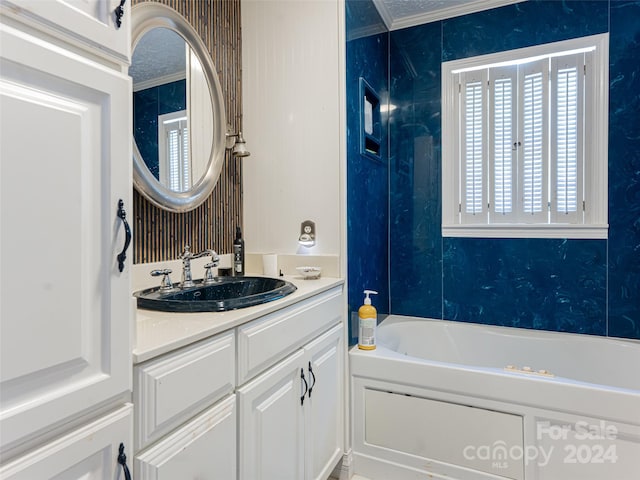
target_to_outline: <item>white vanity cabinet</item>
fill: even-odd
[[[134,373],[135,433],[135,480],[189,479],[198,478],[213,480],[326,480],[344,453],[344,399],[345,369],[343,281],[336,279],[323,279],[313,283],[298,284],[298,291],[282,300],[254,307],[221,313],[172,314],[164,312],[139,311]]]
[[[283,343],[294,349],[283,359],[272,363],[268,369],[237,389],[239,422],[239,479],[244,480],[272,479],[295,480],[326,480],[342,455],[343,428],[344,337],[341,307],[341,287],[321,294],[309,303],[302,303],[290,312],[277,313],[239,328],[239,350],[243,338],[252,338],[256,345],[262,345],[277,358]],[[259,361],[261,354],[248,347],[244,353],[239,351],[239,366],[266,365]],[[309,340],[308,335],[311,326],[326,330]],[[277,331],[290,333],[271,337]],[[243,375],[239,367],[239,378]]]
[[[0,260],[2,267],[0,290],[0,478],[115,478],[119,467],[116,461],[120,442],[125,445],[125,453],[133,457],[131,389],[131,332],[130,269],[132,252],[121,273],[116,258],[125,243],[125,226],[117,215],[119,200],[131,209],[131,85],[126,69],[129,59],[129,22],[125,16],[120,30],[110,24],[110,1],[0,1],[0,232]],[[103,29],[109,36],[94,34],[95,22],[74,10],[81,5],[95,13],[104,10]]]

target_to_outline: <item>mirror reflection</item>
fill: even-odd
[[[133,112],[134,140],[140,155],[151,175],[168,189],[174,192],[187,192],[200,182],[207,171],[212,154],[214,121],[212,104],[209,86],[199,58],[180,34],[168,28],[157,27],[145,32],[135,46],[129,73],[133,80]]]

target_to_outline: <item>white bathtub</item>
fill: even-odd
[[[389,316],[378,328],[378,347],[375,351],[350,350],[354,472],[374,480],[439,479],[592,480],[640,480],[640,342],[618,340],[590,336],[487,326],[409,317]]]

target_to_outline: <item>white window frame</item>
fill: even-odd
[[[601,34],[442,63],[442,236],[449,237],[522,238],[567,238],[602,239],[608,237],[608,155],[609,33]],[[459,92],[461,75],[483,76],[488,86],[487,72],[493,76],[519,59],[532,60],[585,49],[593,49],[588,56],[585,79],[585,96],[584,101],[585,131],[578,148],[584,152],[584,172],[578,183],[584,192],[579,218],[574,215],[563,216],[545,211],[541,222],[539,217],[528,219],[518,212],[496,218],[486,214],[476,215],[472,218],[465,212],[462,185],[466,179],[459,160],[464,146],[464,135],[457,133],[457,114],[464,105]],[[483,209],[487,210],[495,202],[493,186],[485,185]],[[494,132],[487,132],[483,143],[484,155],[491,155]],[[548,149],[555,148],[555,139],[548,133],[550,126],[545,126],[544,134]],[[544,79],[545,99],[555,95],[554,88],[547,88],[549,81]],[[513,199],[516,205],[522,203],[522,196]],[[493,169],[488,159],[484,164]]]

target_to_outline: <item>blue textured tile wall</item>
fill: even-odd
[[[606,293],[606,242],[595,240],[517,239],[481,239],[447,238],[444,244],[444,309],[443,318],[471,322],[560,331],[606,335],[605,301]]]
[[[446,61],[568,39],[588,35],[607,32],[608,26],[608,1],[598,0],[584,1],[531,0],[509,6],[453,18],[442,22],[442,60]]]
[[[390,102],[398,107],[389,117],[389,289],[391,313],[552,330],[640,339],[640,1],[539,1],[535,0],[389,33],[389,80]],[[440,63],[444,61],[609,31],[610,37],[609,198],[609,240],[478,239],[441,237],[441,148]],[[349,272],[353,271],[352,258],[361,261],[363,251],[349,237]],[[357,55],[370,56],[370,52],[351,52],[346,70],[362,60]],[[353,222],[351,202],[358,199],[349,198],[349,223]],[[378,167],[366,166],[375,175]]]
[[[153,175],[159,179],[158,151],[158,115],[179,111],[186,109],[186,83],[184,79],[138,91],[133,93],[134,127],[134,137],[141,155]]]
[[[381,143],[381,160],[374,160],[360,153],[360,107],[359,80],[362,76],[380,97],[382,104],[386,104],[388,97],[388,36],[385,32],[358,38],[359,31],[381,31],[382,22],[370,2],[350,1],[346,7],[348,40],[346,48],[347,67],[346,72],[347,102],[347,224],[348,247],[348,298],[349,312],[356,312],[363,300],[363,289],[377,290],[380,294],[371,300],[381,314],[388,313],[389,296],[388,289],[388,190],[388,155],[387,114],[382,114],[383,123]],[[350,343],[357,342],[357,326],[352,322]]]
[[[439,23],[432,23],[417,29],[409,29],[393,32],[390,39],[390,84],[391,102],[398,107],[390,113],[390,244],[391,272],[390,276],[391,308],[392,313],[435,318],[442,318],[442,249],[441,226],[441,130],[440,111],[441,83],[440,76],[441,54],[441,29]]]
[[[609,277],[608,294],[609,306],[608,327],[610,335],[640,339],[640,2],[611,2],[610,19],[610,104],[609,127],[609,220],[610,226],[608,267]]]
[[[639,97],[637,44],[640,25],[637,2],[577,1],[530,1],[390,33],[390,99],[404,108],[391,114],[390,151],[397,165],[407,164],[406,172],[418,171],[418,162],[428,161],[417,157],[415,144],[402,131],[403,125],[434,121],[428,130],[434,141],[433,158],[426,170],[440,181],[440,90],[440,62],[610,31],[612,74],[610,136],[610,240],[475,239],[465,238],[442,238],[440,232],[440,184],[425,176],[408,175],[401,168],[391,169],[390,213],[391,263],[391,312],[396,313],[529,328],[640,338],[639,265],[640,226],[639,152],[638,103]],[[620,69],[620,92],[626,92],[624,98],[616,92],[616,68]],[[442,291],[440,299],[432,293]]]

